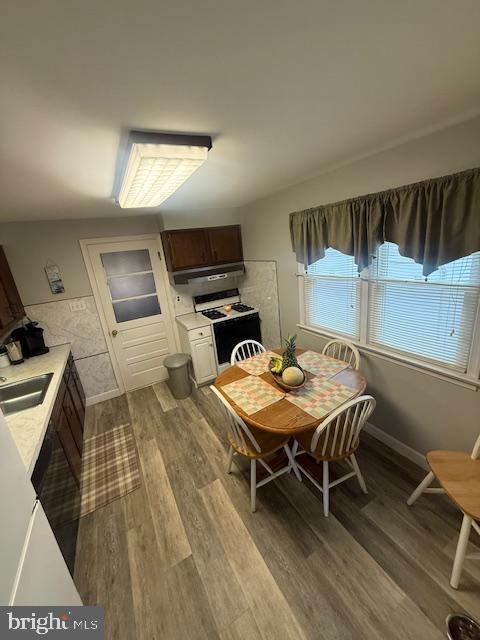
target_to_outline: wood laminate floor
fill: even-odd
[[[331,517],[324,519],[319,492],[305,479],[301,484],[292,476],[284,476],[257,491],[257,513],[250,513],[248,476],[243,465],[228,476],[225,472],[227,456],[222,418],[210,389],[196,390],[188,400],[175,401],[163,382],[94,406],[87,410],[87,437],[128,421],[134,427],[143,479],[140,489],[81,519],[74,578],[84,603],[105,606],[106,638],[118,640],[216,640],[278,640],[289,639],[360,640],[385,639],[444,640],[447,613],[461,610],[480,618],[480,562],[467,561],[459,591],[449,588],[449,579],[461,516],[444,496],[423,496],[412,509],[404,503],[424,472],[365,434],[357,456],[370,492],[363,496],[354,478],[331,491]]]

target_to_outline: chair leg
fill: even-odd
[[[328,518],[329,512],[329,465],[328,461],[323,461],[323,498],[324,516]]]
[[[250,478],[251,486],[251,511],[254,512],[256,511],[256,460],[251,458],[251,480]]]
[[[229,452],[228,454],[227,473],[228,474],[230,474],[233,460],[234,451],[233,447],[230,446]]]
[[[353,453],[350,457],[352,465],[353,468],[355,472],[361,489],[364,494],[367,494],[368,492],[364,479],[359,467],[358,463],[354,454]]]
[[[287,455],[290,465],[294,472],[298,480],[301,482],[302,480],[300,473],[294,459],[294,457],[288,445],[284,445],[284,449]]]
[[[457,590],[459,583],[462,571],[471,529],[472,519],[469,515],[464,514],[456,551],[451,577],[450,582],[451,586]]]
[[[407,505],[411,506],[429,486],[433,481],[435,477],[433,472],[429,472],[426,476],[420,483],[410,496],[407,501]]]
[[[294,439],[293,445],[291,450],[292,456],[295,459],[299,447],[299,443],[295,440]],[[291,465],[289,470],[288,473],[290,475],[293,469],[293,465]]]

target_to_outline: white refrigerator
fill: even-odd
[[[33,488],[10,432],[4,416],[0,409],[0,512],[2,516],[0,524],[0,604],[3,605],[74,606],[82,603],[41,505],[37,499]]]

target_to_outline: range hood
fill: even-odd
[[[202,283],[213,282],[230,278],[244,275],[245,271],[245,267],[243,262],[237,262],[219,265],[209,266],[194,269],[190,269],[179,271],[169,272],[169,279],[172,284],[182,285],[196,283]]]

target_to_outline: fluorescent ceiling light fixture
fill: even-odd
[[[196,136],[141,132],[131,132],[129,138],[129,155],[118,198],[118,202],[122,208],[141,208],[158,206],[175,192],[206,160],[208,152],[212,145],[210,136]]]

